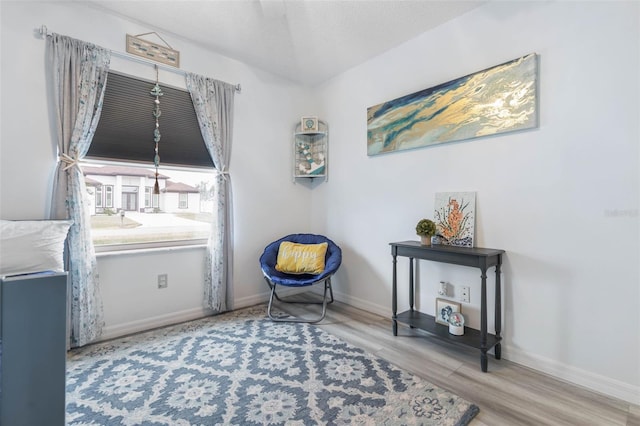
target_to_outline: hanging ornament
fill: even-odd
[[[154,108],[152,114],[155,118],[154,140],[155,146],[154,164],[155,166],[155,181],[153,193],[157,195],[160,193],[159,185],[158,181],[160,160],[159,153],[159,142],[161,138],[159,127],[159,117],[161,116],[160,103],[160,96],[164,95],[159,85],[158,74],[158,65],[155,66],[156,72],[156,81],[155,85],[151,91],[150,94],[155,97],[154,104]]]

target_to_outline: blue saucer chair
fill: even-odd
[[[315,323],[323,320],[326,313],[326,306],[334,301],[331,283],[331,278],[341,265],[342,255],[341,249],[331,240],[325,236],[313,234],[292,234],[284,237],[267,245],[260,259],[261,268],[265,279],[271,290],[268,306],[268,315],[271,320],[279,322],[294,322]],[[327,249],[325,257],[325,268],[320,274],[288,274],[276,270],[276,266],[280,244],[286,241],[301,244],[316,244],[327,243]],[[280,318],[272,315],[272,309],[274,298],[283,303],[322,304],[322,312],[319,317],[310,319],[298,318]],[[279,298],[275,290],[278,285],[286,287],[301,287],[308,286],[324,282],[324,292],[322,302],[307,302],[285,301]]]

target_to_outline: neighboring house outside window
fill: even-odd
[[[212,203],[208,200],[211,196],[212,182],[208,180],[212,174],[198,171],[168,170],[157,177],[161,193],[154,195],[155,173],[153,169],[131,166],[115,165],[93,166],[97,163],[89,163],[82,166],[86,181],[89,210],[92,217],[92,236],[96,247],[105,246],[100,250],[113,250],[124,249],[122,245],[157,244],[163,242],[197,240],[203,241],[208,237],[212,218]],[[172,174],[177,178],[199,183],[194,186],[181,182],[168,180]]]
[[[167,181],[166,186],[161,192],[161,196],[164,196],[164,202],[166,207],[170,211],[190,212],[197,213],[200,211],[200,190],[190,185],[178,182]]]
[[[86,182],[97,182],[101,187],[96,187],[96,208],[91,214],[103,214],[106,208],[117,211],[122,210],[129,211],[152,212],[154,207],[159,207],[153,205],[154,197],[152,193],[155,180],[154,171],[135,167],[121,166],[100,166],[84,165],[83,170]],[[161,189],[165,187],[168,176],[159,175],[159,184]],[[143,200],[139,199],[139,194],[145,194]],[[147,206],[147,194],[149,197]]]

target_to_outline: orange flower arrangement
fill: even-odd
[[[462,206],[460,204],[455,198],[450,198],[446,206],[439,211],[436,212],[437,225],[439,234],[451,243],[453,243],[464,238],[470,231],[469,220],[472,220],[471,213],[464,211],[468,204],[468,202]]]
[[[460,233],[463,215],[460,209],[459,203],[455,199],[451,199],[448,204],[450,210],[447,216],[446,223],[446,227],[443,227],[442,233],[447,239],[451,239],[458,236]]]

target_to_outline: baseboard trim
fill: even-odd
[[[555,378],[577,385],[602,394],[620,399],[627,402],[640,405],[640,387],[626,383],[604,376],[571,366],[560,362],[536,355],[532,355],[503,343],[502,357],[510,361],[552,376]]]
[[[512,362],[552,376],[556,378],[588,389],[602,394],[620,399],[630,403],[640,405],[640,386],[635,386],[549,359],[529,354],[503,343],[502,348],[502,357]],[[391,306],[385,307],[333,290],[337,300],[352,306],[387,318],[391,317]]]
[[[206,309],[202,307],[198,307],[142,319],[125,323],[111,325],[104,327],[102,335],[97,341],[102,341],[156,328],[202,318],[213,314],[213,311]]]
[[[269,293],[261,293],[255,295],[239,298],[234,299],[234,309],[241,309],[247,307],[256,305],[262,303],[266,303],[269,298]]]
[[[379,315],[386,318],[391,318],[392,313],[390,307],[391,306],[384,307],[356,297],[341,292],[334,289],[334,296],[337,301],[342,302],[346,304],[365,311]]]

